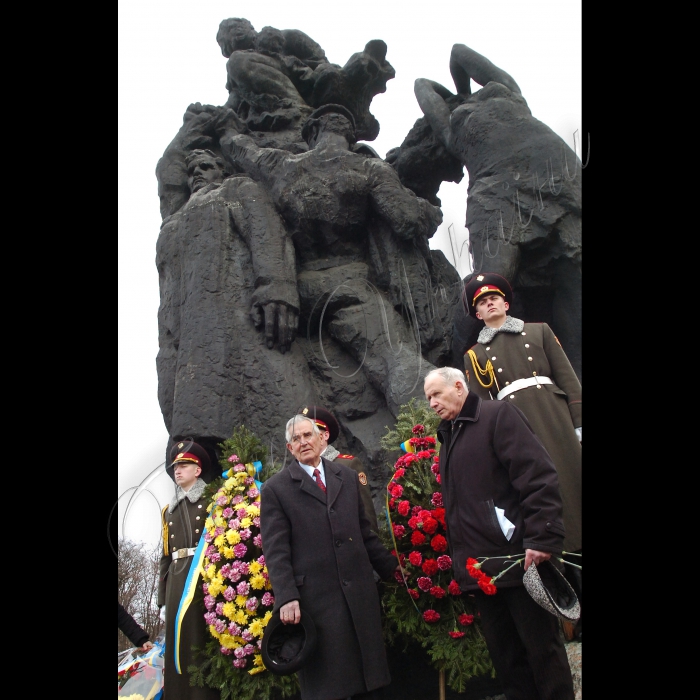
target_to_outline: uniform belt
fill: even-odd
[[[172,559],[173,561],[177,560],[181,558],[188,557],[194,555],[196,548],[182,548],[172,552]]]
[[[514,381],[500,391],[498,393],[496,398],[500,400],[506,395],[520,390],[527,387],[545,384],[555,384],[549,377],[541,376],[534,376],[529,378],[522,378]]]

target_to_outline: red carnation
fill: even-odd
[[[414,546],[418,546],[424,543],[426,538],[424,534],[418,530],[414,530],[411,536],[411,542]]]
[[[435,586],[430,589],[429,593],[436,598],[439,599],[443,598],[446,594],[445,590],[441,587],[439,586]]]
[[[415,530],[419,525],[420,521],[416,516],[412,516],[408,521],[408,526]]]
[[[450,583],[448,587],[448,591],[451,595],[456,596],[461,595],[461,590],[458,583],[453,579]]]
[[[446,525],[445,520],[445,507],[436,507],[432,514],[435,519],[444,526]]]
[[[439,524],[437,520],[431,517],[429,517],[423,521],[423,526],[422,528],[425,533],[430,534],[434,534],[437,529]]]
[[[443,505],[443,500],[442,493],[440,492],[434,492],[431,498],[431,502],[434,507],[442,507]]]
[[[440,619],[439,613],[434,610],[430,609],[431,610],[426,610],[423,614],[423,618],[427,623],[431,623],[436,622]]]
[[[487,595],[495,595],[497,591],[496,586],[492,583],[492,579],[485,575],[480,579],[478,580],[478,584],[482,591]]]
[[[401,466],[409,466],[414,462],[418,461],[418,457],[414,454],[413,453],[409,453],[403,456],[404,464]]]
[[[423,439],[425,440],[427,444],[431,445],[435,445],[436,443],[435,437],[427,436]]]
[[[435,451],[431,450],[422,450],[424,451],[420,451],[416,454],[417,458],[422,459],[429,459],[433,453]]]
[[[399,514],[403,516],[407,516],[410,511],[410,504],[408,500],[404,500],[399,503],[397,510]]]
[[[409,555],[408,559],[411,564],[415,566],[420,566],[422,562],[422,554],[416,551],[412,551]]]
[[[417,600],[420,596],[420,593],[415,589],[408,589],[409,594],[412,598]]]
[[[403,488],[404,487],[399,484],[394,484],[391,491],[391,495],[395,498],[400,498],[403,493]]]
[[[400,538],[404,536],[406,531],[405,527],[401,525],[393,525],[393,531],[396,538]]]
[[[423,510],[421,506],[417,505],[412,508],[411,512],[413,517],[420,518],[420,514]]]
[[[417,580],[417,584],[420,589],[426,592],[432,588],[432,580],[428,577],[419,577]]]
[[[443,571],[449,570],[452,566],[452,559],[447,555],[442,555],[437,558],[437,564],[439,569]]]
[[[439,484],[441,484],[441,478],[439,473],[437,474],[436,475],[436,482]]]
[[[468,626],[472,624],[474,620],[474,615],[464,613],[466,614],[459,615],[458,620],[459,624],[463,625],[464,626]]]
[[[420,424],[416,424],[412,429],[413,434],[415,435],[419,435],[425,432],[425,428],[424,425]]]
[[[438,566],[437,562],[433,559],[426,559],[423,563],[422,568],[423,572],[428,576],[432,576],[438,572]]]
[[[394,509],[395,504],[395,500],[393,497],[389,499],[389,507],[390,509]]]
[[[439,464],[436,462],[434,462],[431,466],[431,470],[433,474],[438,475],[439,475]]]
[[[451,631],[447,633],[454,639],[460,638],[465,636],[465,632],[455,631]]]
[[[394,576],[395,580],[399,583],[404,583],[404,579],[402,575],[399,571],[394,571]]]
[[[393,476],[393,479],[398,479],[403,477],[405,473],[405,469],[403,468],[398,468],[395,472]]]
[[[447,540],[441,535],[437,535],[431,539],[431,546],[435,552],[444,552],[447,548]]]

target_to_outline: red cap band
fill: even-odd
[[[488,293],[497,293],[505,297],[505,295],[499,288],[494,285],[482,285],[476,292],[471,303],[474,304],[477,298],[482,295]]]
[[[174,465],[181,462],[193,462],[197,464],[201,469],[202,467],[200,459],[195,455],[191,453],[185,452],[183,453],[178,453],[178,454],[173,462],[173,466]]]

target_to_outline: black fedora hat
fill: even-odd
[[[318,406],[305,406],[300,410],[300,414],[305,416],[313,420],[322,431],[328,430],[329,434],[328,444],[332,444],[339,434],[340,429],[337,421],[333,415],[327,410]]]
[[[523,577],[523,583],[526,589],[535,602],[549,612],[558,617],[573,622],[577,621],[580,616],[580,604],[574,591],[562,572],[548,560],[536,565],[531,563]]]
[[[495,273],[482,273],[478,274],[473,274],[471,278],[464,286],[463,303],[466,311],[474,318],[476,318],[476,311],[475,304],[478,299],[485,294],[490,293],[501,294],[509,305],[512,304],[513,293],[509,282],[503,277]]]
[[[277,675],[287,675],[295,673],[306,664],[315,650],[317,641],[316,628],[310,615],[301,608],[301,618],[298,624],[283,624],[280,618],[279,610],[275,612],[265,628],[261,648],[261,653],[264,664],[268,670]]]

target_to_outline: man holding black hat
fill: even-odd
[[[470,390],[483,399],[493,399],[512,403],[521,409],[549,453],[556,467],[563,506],[563,516],[566,533],[564,549],[570,552],[580,552],[582,547],[582,390],[580,382],[559,341],[547,323],[526,323],[507,314],[513,299],[513,292],[507,280],[494,272],[475,275],[465,286],[463,301],[471,317],[485,322],[476,343],[465,355],[465,368],[469,381]],[[566,573],[580,600],[582,577],[579,569],[567,566]],[[575,630],[568,624],[563,625],[568,638],[581,636],[580,619]]]
[[[181,440],[174,445],[170,456],[172,461],[166,470],[175,483],[175,493],[170,503],[162,511],[162,530],[163,552],[160,562],[160,574],[157,603],[165,612],[164,692],[168,700],[219,700],[220,692],[207,687],[191,686],[187,666],[199,663],[192,646],[203,648],[209,637],[203,616],[206,611],[203,600],[202,586],[197,567],[190,576],[190,568],[199,566],[204,542],[203,536],[208,502],[203,496],[206,484],[202,475],[210,476],[212,472],[211,461],[206,449],[191,440]]]
[[[312,619],[316,640],[315,651],[298,671],[302,700],[374,700],[381,697],[381,688],[389,684],[390,676],[383,639],[379,598],[373,575],[373,568],[386,581],[400,570],[397,558],[387,550],[371,527],[361,500],[357,473],[342,464],[321,458],[322,444],[319,427],[309,416],[295,415],[287,423],[285,436],[288,448],[295,458],[289,466],[268,479],[261,494],[261,533],[264,554],[275,598],[275,611],[283,625],[303,624],[306,616]],[[263,641],[263,659],[272,657]]]
[[[349,454],[341,454],[332,444],[338,436],[340,431],[339,425],[333,414],[321,407],[315,406],[305,406],[299,413],[312,418],[321,431],[321,437],[324,445],[321,456],[327,460],[344,464],[357,472],[360,488],[360,492],[367,516],[370,520],[372,530],[378,533],[378,523],[367,475],[364,466],[360,460]]]
[[[472,594],[481,617],[482,628],[492,661],[507,700],[574,700],[573,680],[557,617],[530,594],[532,572],[524,584],[524,572],[535,566],[543,578],[550,576],[549,566],[563,567],[557,558],[562,552],[564,529],[557,473],[552,460],[520,410],[508,402],[484,401],[468,389],[464,375],[458,368],[444,367],[430,371],[424,379],[425,398],[441,419],[436,432],[440,443],[439,466],[449,545],[455,579],[463,592]],[[474,565],[480,562],[479,574],[486,577],[485,583],[472,576],[469,567]],[[500,574],[494,585],[491,578]]]

